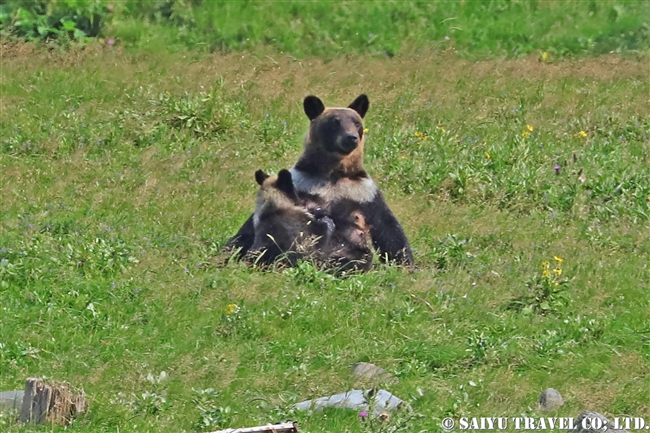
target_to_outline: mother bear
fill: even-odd
[[[310,95],[305,98],[303,104],[305,113],[310,120],[310,128],[304,143],[304,150],[297,162],[290,170],[295,188],[300,197],[319,204],[336,223],[344,224],[352,212],[358,211],[363,215],[369,228],[373,245],[382,260],[396,261],[401,264],[412,265],[413,260],[411,248],[403,230],[393,213],[386,203],[381,192],[363,167],[364,145],[364,134],[363,119],[369,107],[369,98],[364,93],[355,99],[347,108],[326,108],[318,97]],[[227,243],[227,248],[236,249],[243,255],[251,248],[255,238],[254,222],[252,215]]]

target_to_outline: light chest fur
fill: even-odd
[[[334,182],[319,175],[311,175],[295,168],[290,169],[296,190],[302,193],[318,196],[326,204],[336,201],[348,199],[358,203],[368,203],[373,201],[377,194],[378,189],[375,183],[369,176],[358,179],[341,178]]]

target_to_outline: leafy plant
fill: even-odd
[[[559,311],[560,308],[568,304],[570,298],[567,289],[569,280],[562,276],[563,271],[561,266],[564,260],[556,255],[553,260],[555,261],[555,266],[551,266],[550,261],[544,261],[541,266],[542,271],[540,274],[536,274],[527,281],[528,294],[511,301],[508,308],[520,311],[525,314],[535,313],[543,315]]]
[[[102,0],[40,0],[36,1],[10,0],[0,6],[0,32],[9,33],[32,40],[58,38],[62,36],[72,39],[82,39],[86,37],[95,37],[100,34],[103,23],[108,14],[108,8]]]
[[[155,392],[149,391],[145,391],[136,397],[133,403],[133,408],[136,413],[141,413],[145,415],[151,415],[153,416],[158,415],[170,406],[170,404],[166,397]]]
[[[200,390],[193,390],[194,394],[192,401],[199,413],[199,419],[194,423],[194,427],[197,432],[205,431],[216,428],[222,428],[232,424],[233,418],[238,414],[228,406],[224,407],[217,404],[219,397],[219,392],[211,388]]]
[[[447,270],[450,268],[462,265],[473,256],[470,252],[466,251],[466,245],[471,241],[468,239],[462,238],[455,234],[449,234],[442,239],[438,239],[430,254],[432,257],[436,267],[441,270]]]
[[[178,129],[186,129],[201,137],[216,137],[230,130],[239,123],[241,124],[244,111],[238,103],[226,100],[222,94],[215,89],[208,92],[201,92],[197,94],[185,94],[179,98],[175,98],[168,94],[162,94],[155,103],[161,106],[163,115],[166,116],[169,125]]]

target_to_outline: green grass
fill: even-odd
[[[258,49],[287,52],[295,56],[322,56],[329,59],[345,54],[368,53],[383,56],[392,56],[399,52],[422,49],[455,49],[465,56],[473,58],[500,55],[514,56],[545,51],[553,56],[596,54],[650,49],[650,1],[578,0],[549,1],[527,0],[492,0],[411,2],[393,1],[220,1],[127,0],[118,2],[106,0],[73,0],[30,2],[19,0],[7,0],[0,8],[0,32],[33,39],[59,38],[56,44],[68,46],[70,39],[82,39],[86,36],[116,38],[119,43],[155,51],[187,48],[205,51],[236,51]]]
[[[650,416],[650,212],[648,74],[647,55],[539,63],[536,59],[468,61],[428,51],[385,59],[369,56],[296,59],[280,53],[211,55],[193,51],[157,54],[91,45],[65,54],[4,46],[1,77],[0,172],[2,199],[0,224],[0,390],[21,389],[27,376],[43,376],[83,386],[91,401],[90,413],[74,423],[73,432],[113,432],[206,431],[294,418],[306,432],[368,432],[401,425],[405,431],[437,431],[444,416],[539,416],[534,404],[541,390],[553,386],[565,396],[562,417],[593,410],[609,415]],[[329,105],[343,105],[363,91],[370,96],[365,164],[404,226],[416,252],[417,272],[381,265],[368,274],[338,279],[306,265],[287,271],[261,272],[237,263],[221,264],[220,248],[252,212],[256,187],[252,174],[258,167],[273,172],[295,163],[308,123],[300,107],[306,93],[318,94]],[[343,411],[310,414],[289,412],[290,403],[354,388],[348,367],[357,361],[373,361],[401,379],[389,389],[425,417],[394,416],[390,427],[362,423],[356,414]],[[51,426],[24,429],[4,415],[0,424],[7,431],[50,431]],[[239,308],[227,315],[230,303]]]

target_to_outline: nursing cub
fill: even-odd
[[[300,259],[310,259],[323,266],[343,271],[352,270],[368,270],[372,263],[369,231],[361,214],[353,211],[347,218],[340,218],[338,225],[316,203],[299,198],[294,186],[291,173],[287,170],[281,170],[277,176],[269,176],[259,169],[255,174],[256,181],[260,186],[256,201],[256,207],[253,216],[254,240],[247,256],[252,262],[268,264],[278,260],[293,266]]]

